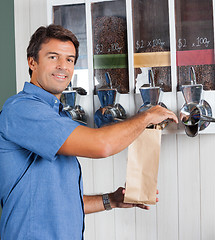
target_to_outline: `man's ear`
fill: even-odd
[[[29,68],[33,71],[37,70],[36,69],[37,63],[34,59],[33,57],[29,57],[28,60],[28,62]]]

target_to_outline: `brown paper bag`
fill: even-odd
[[[129,146],[128,151],[127,173],[126,180],[126,187],[124,199],[124,203],[147,204],[156,204],[157,179],[159,163],[160,148],[161,140],[161,130],[153,129],[145,129],[141,135]]]

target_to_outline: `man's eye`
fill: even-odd
[[[74,60],[72,59],[68,59],[69,64],[70,63],[73,63]]]
[[[52,59],[56,59],[56,56],[51,56],[48,58]]]

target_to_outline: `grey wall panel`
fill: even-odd
[[[15,48],[14,25],[14,4],[13,0],[9,0],[7,1],[3,1],[1,2],[0,13],[0,33],[1,31],[0,38],[0,70],[1,74],[0,81],[0,109],[1,111],[3,105],[7,98],[16,93],[16,84],[15,61]],[[0,206],[0,208],[0,216],[1,218],[1,213],[2,211]]]
[[[13,0],[10,0],[6,1],[1,1],[0,14],[0,33],[1,31],[0,38],[0,70],[1,74],[0,81],[0,109],[2,109],[3,104],[7,98],[16,93],[16,84],[15,61],[15,45],[14,22],[14,4]]]

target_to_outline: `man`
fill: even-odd
[[[161,107],[157,106],[126,121],[98,129],[94,129],[83,126],[72,120],[69,114],[63,110],[60,101],[60,96],[71,80],[78,55],[78,48],[79,44],[75,36],[69,31],[59,26],[51,25],[47,27],[41,27],[32,35],[27,51],[29,71],[31,78],[30,84],[26,82],[23,91],[7,100],[0,116],[0,194],[1,204],[3,208],[0,229],[2,240],[9,239],[54,239],[71,239],[78,240],[83,239],[84,223],[84,213],[89,213],[117,207],[133,207],[134,205],[123,203],[124,188],[119,188],[116,192],[103,196],[83,196],[83,190],[80,164],[75,156],[94,158],[108,157],[124,149],[137,138],[140,133],[150,124],[156,124],[168,118],[177,122],[176,116],[170,111]],[[147,209],[143,204],[137,206]]]

